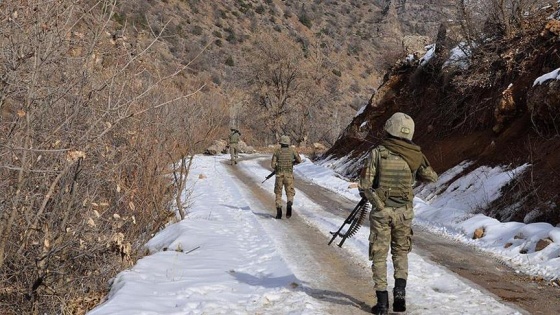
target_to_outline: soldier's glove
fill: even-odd
[[[363,190],[359,190],[359,194],[361,198],[367,198]]]

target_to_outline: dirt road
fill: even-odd
[[[530,314],[560,314],[560,288],[550,286],[533,281],[528,277],[517,273],[486,253],[482,253],[472,248],[416,228],[414,236],[414,252],[444,267],[493,294],[497,299],[525,310]],[[366,314],[370,312],[371,304],[374,300],[374,293],[370,283],[371,273],[369,266],[347,259],[342,251],[327,250],[324,235],[315,229],[310,227],[302,220],[291,220],[289,225],[282,226],[286,235],[295,240],[290,246],[289,250],[302,253],[293,264],[315,271],[311,274],[323,274],[326,278],[304,279],[306,284],[302,290],[315,298],[327,300],[332,306],[332,314]],[[321,187],[297,178],[295,187],[303,192],[318,205],[333,212],[337,209],[353,209],[354,203]],[[267,208],[274,203],[272,195],[250,177],[238,168],[232,168],[232,173],[253,192],[255,197]],[[349,212],[339,213],[342,221]]]
[[[360,264],[344,256],[345,251],[333,250],[327,246],[324,235],[319,231],[308,225],[302,220],[298,220],[297,213],[289,220],[289,224],[278,224],[278,228],[288,242],[279,242],[279,246],[289,246],[283,250],[295,253],[301,253],[301,255],[290,255],[289,259],[295,259],[288,263],[293,266],[300,266],[294,273],[302,275],[311,274],[320,276],[310,279],[298,278],[304,283],[303,287],[298,289],[315,298],[326,302],[329,306],[329,314],[370,314],[371,304],[374,300],[374,294],[370,282],[366,281],[371,277],[371,272],[367,265]],[[270,192],[265,190],[251,177],[235,167],[230,170],[252,192],[254,197],[261,203],[263,209],[270,209],[270,205],[274,205],[274,199]],[[274,214],[271,208],[270,214],[265,214],[272,219]],[[294,242],[289,242],[291,238]],[[321,189],[317,187],[312,189]]]

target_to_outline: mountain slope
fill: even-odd
[[[558,116],[560,84],[558,80],[545,80],[542,76],[548,73],[547,79],[555,74],[554,70],[560,65],[559,21],[550,18],[557,12],[555,7],[550,7],[527,19],[525,29],[509,37],[498,37],[485,42],[474,49],[469,61],[470,65],[467,70],[459,65],[449,67],[450,50],[436,50],[435,56],[424,63],[401,62],[394,67],[362,113],[354,119],[334,146],[326,153],[325,158],[350,155],[356,161],[362,159],[369,149],[379,142],[384,121],[395,111],[402,111],[410,114],[416,120],[415,142],[421,146],[437,171],[442,172],[466,160],[475,161],[465,173],[483,165],[505,165],[516,166],[528,163],[530,169],[503,190],[503,197],[483,211],[490,215],[503,221],[548,222],[555,225],[560,223],[559,197],[560,183],[558,176],[560,172],[560,121]],[[357,167],[346,170],[350,176],[357,176]],[[437,47],[446,47],[446,41],[440,37]]]
[[[163,32],[162,41],[168,62],[191,62],[190,73],[206,83],[205,90],[228,107],[231,124],[239,127],[249,141],[275,143],[278,134],[287,133],[299,143],[320,141],[326,144],[332,144],[340,132],[350,121],[356,110],[364,104],[375,86],[379,85],[386,70],[406,50],[423,49],[427,36],[434,36],[441,22],[456,15],[454,1],[449,0],[436,2],[423,0],[413,1],[308,1],[252,0],[211,2],[194,0],[183,1],[171,0],[157,2],[142,0],[119,3],[115,20],[129,38],[138,37],[137,32]],[[264,99],[272,99],[271,92],[256,77],[255,70],[263,53],[258,51],[259,43],[269,39],[276,39],[267,51],[279,51],[285,47],[299,53],[296,67],[303,71],[296,73],[298,81],[292,86],[306,84],[306,90],[293,92],[286,111],[295,113],[284,115],[284,109],[270,109]],[[309,116],[310,129],[296,120]],[[276,115],[266,114],[266,110],[282,113]],[[269,64],[279,63],[277,59],[265,61]],[[312,104],[311,108],[304,108],[303,104]],[[268,120],[278,120],[272,124]]]

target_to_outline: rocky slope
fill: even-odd
[[[392,68],[364,111],[352,121],[336,144],[326,153],[325,158],[348,156],[359,162],[371,147],[379,142],[384,121],[395,111],[402,111],[410,114],[416,121],[415,142],[420,145],[438,172],[442,172],[465,160],[475,161],[466,172],[481,165],[493,165],[518,166],[526,163],[530,165],[529,170],[504,188],[502,197],[484,211],[488,214],[503,221],[548,222],[555,225],[560,223],[559,195],[560,185],[558,178],[560,171],[560,118],[558,114],[560,105],[560,81],[546,78],[557,77],[560,63],[560,21],[554,19],[558,15],[557,5],[540,11],[537,15],[528,17],[524,28],[511,36],[496,37],[481,44],[471,52],[468,69],[458,63],[449,67],[450,48],[437,50],[435,56],[428,61],[400,62]],[[438,36],[438,47],[446,47],[445,36]],[[347,170],[349,176],[356,176],[358,170],[356,166]]]
[[[259,40],[263,37],[273,37],[284,43],[286,47],[298,47],[304,55],[304,61],[298,67],[306,69],[306,75],[314,71],[313,93],[317,96],[311,101],[321,104],[320,109],[304,115],[313,115],[312,121],[326,123],[313,126],[318,131],[310,131],[308,135],[301,135],[285,121],[282,126],[283,131],[297,138],[308,138],[309,142],[320,141],[327,145],[332,144],[342,129],[349,123],[356,111],[365,103],[376,86],[382,82],[382,76],[395,59],[406,52],[422,49],[429,39],[435,35],[440,23],[455,16],[455,0],[438,1],[418,0],[414,1],[392,0],[365,1],[351,0],[301,1],[262,0],[220,1],[179,0],[154,1],[141,0],[120,2],[115,15],[116,28],[115,34],[120,33],[131,42],[140,35],[162,32],[161,42],[165,47],[160,47],[162,59],[157,63],[191,62],[189,76],[196,76],[200,82],[205,82],[205,92],[229,107],[230,114],[248,141],[267,142],[262,129],[267,129],[267,125],[254,123],[260,103],[255,96],[260,91],[250,77]]]

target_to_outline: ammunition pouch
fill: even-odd
[[[384,202],[390,198],[391,197],[395,197],[402,200],[407,201],[412,201],[413,199],[413,193],[412,189],[402,190],[395,190],[383,188],[379,187],[379,188],[375,189],[375,191],[381,200]]]
[[[371,203],[378,209],[383,209],[387,204],[387,203],[391,206],[395,206],[400,203],[395,204],[395,199],[404,201],[405,202],[412,202],[413,198],[413,194],[412,190],[393,190],[380,187],[376,189],[371,189],[366,195]]]
[[[276,169],[276,173],[293,173],[293,167],[287,167],[277,166]]]
[[[379,210],[381,210],[385,208],[385,204],[384,202],[378,194],[376,190],[369,189],[371,190],[365,190],[365,194],[367,198],[373,206]]]

